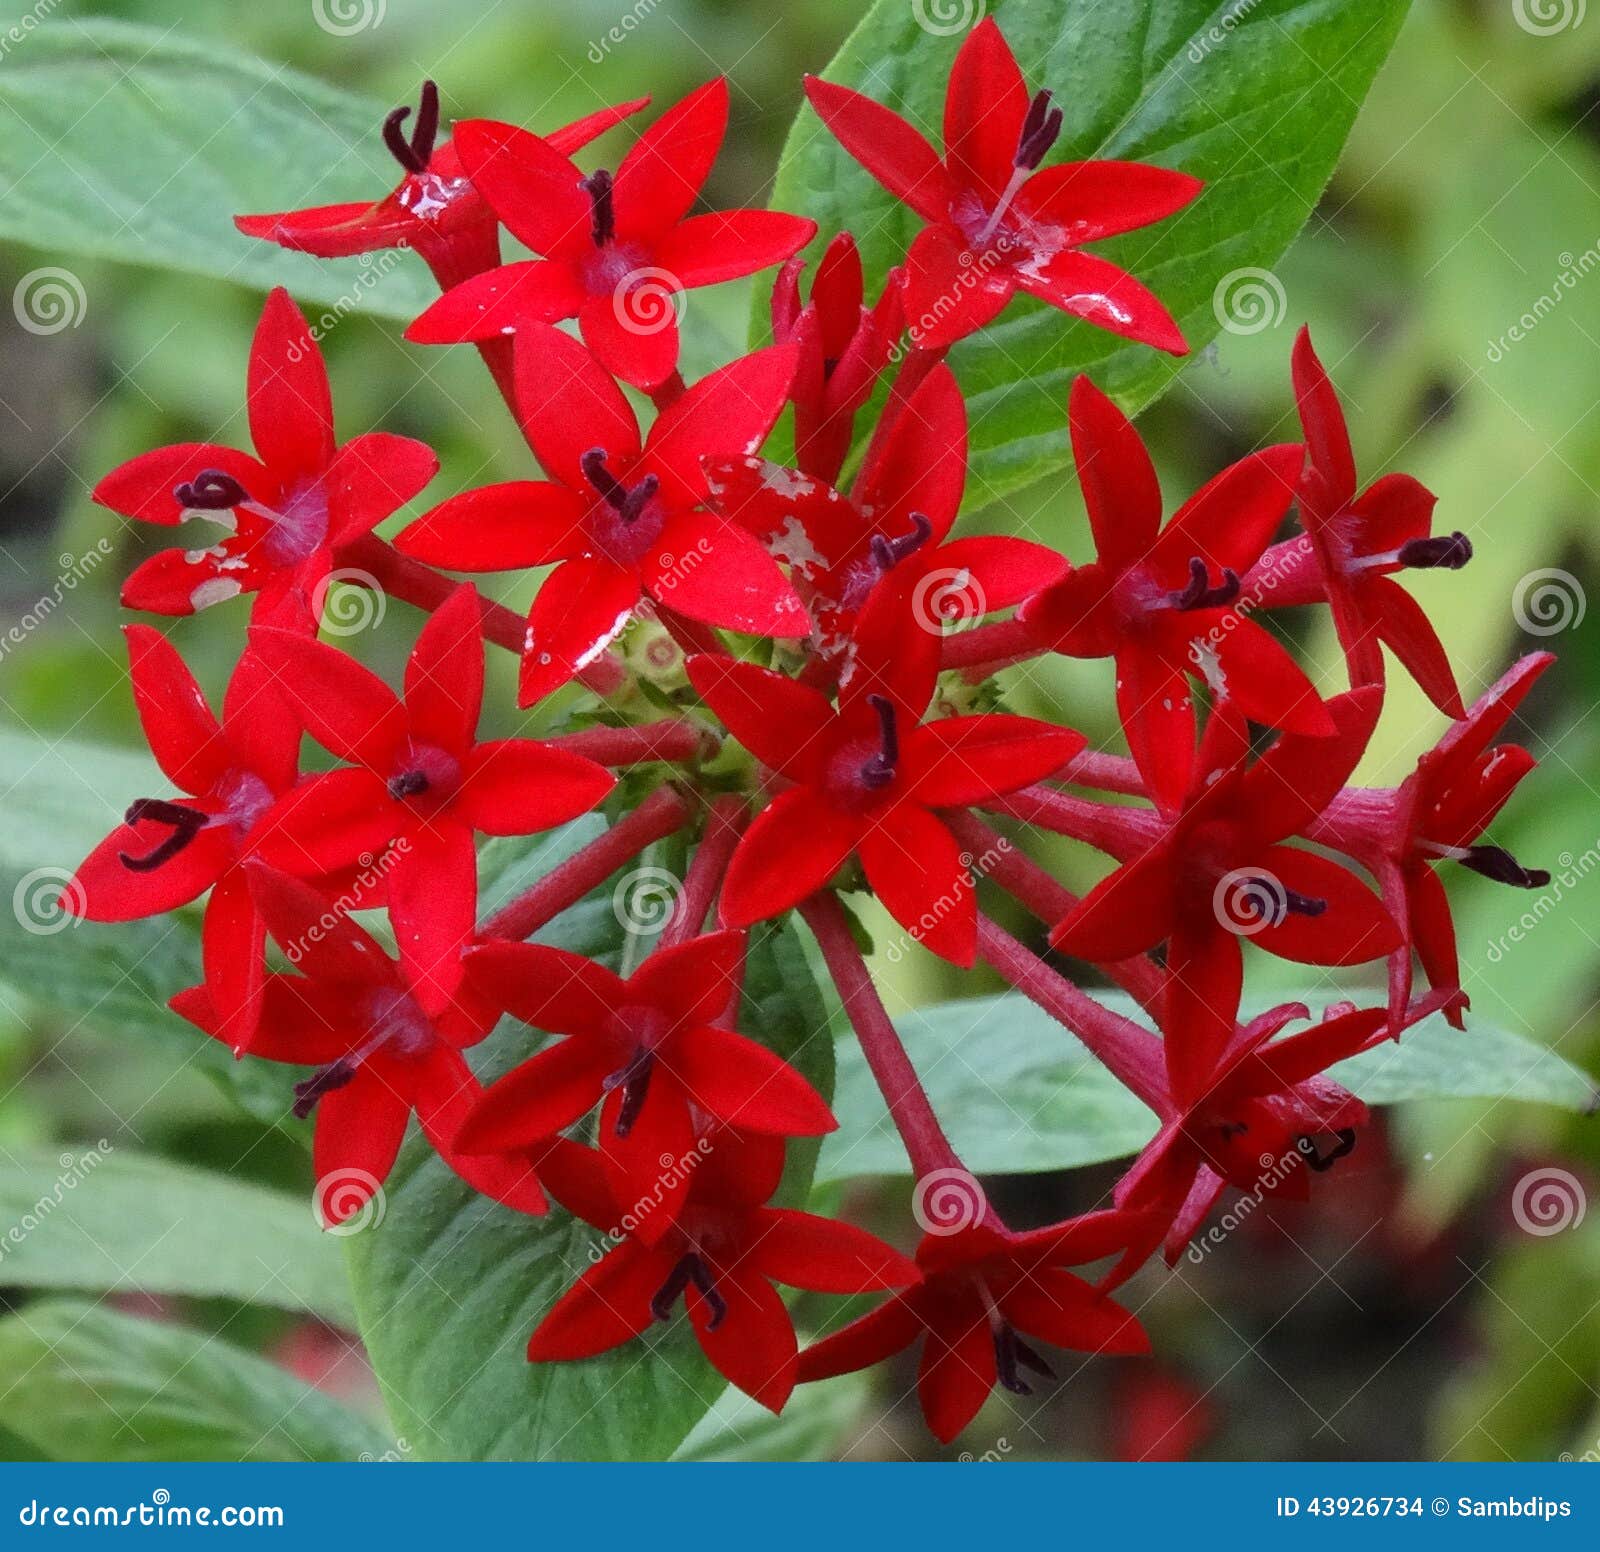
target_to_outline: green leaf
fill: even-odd
[[[1142,1147],[1156,1131],[1154,1116],[1056,1022],[1017,992],[932,1006],[895,1021],[937,1114],[966,1164],[978,1173],[1043,1172],[1083,1166],[1128,1156]],[[1504,1098],[1588,1112],[1600,1098],[1594,1080],[1551,1051],[1490,1022],[1475,1018],[1463,1034],[1436,1016],[1409,1030],[1399,1044],[1390,1043],[1331,1068],[1332,1075],[1372,1104],[1439,1098]],[[824,1183],[861,1175],[908,1175],[909,1164],[856,1042],[848,1040],[840,1051],[835,1111],[842,1127],[825,1140],[816,1178]],[[1139,1017],[1129,998],[1096,992],[1097,999],[1131,1017]]]
[[[864,1372],[839,1377],[830,1383],[799,1386],[780,1415],[775,1415],[731,1386],[700,1421],[672,1458],[680,1462],[824,1461],[834,1458],[860,1419],[872,1394],[872,1378]]]
[[[1198,202],[1164,223],[1094,247],[1092,251],[1126,267],[1163,299],[1197,352],[1215,336],[1249,269],[1271,271],[1316,206],[1365,95],[1407,11],[1407,0],[1260,0],[1246,7],[1207,0],[990,0],[986,11],[998,20],[1032,87],[1051,87],[1066,122],[1050,163],[1097,157],[1156,163],[1198,175],[1209,185]],[[1132,413],[1170,387],[1181,364],[1147,347],[1131,345],[1028,299],[1017,299],[994,324],[956,348],[950,359],[968,397],[972,429],[971,504],[976,507],[1064,466],[1068,458],[1064,407],[1071,378],[1087,370]],[[873,286],[901,259],[921,223],[853,160],[805,106],[787,141],[771,203],[817,219],[821,243],[843,228],[855,233]],[[878,0],[824,72],[826,78],[863,92],[901,113],[939,146],[945,84],[961,36],[928,25],[928,9],[898,0]],[[1272,276],[1258,280],[1277,322],[1291,302]]]
[[[335,1243],[316,1228],[310,1202],[224,1176],[129,1152],[104,1141],[84,1149],[13,1148],[0,1157],[0,1223],[10,1226],[0,1236],[0,1278],[7,1286],[116,1293],[134,1292],[225,1298],[313,1314],[332,1324],[351,1326],[355,1320],[344,1263]]]
[[[188,1328],[141,1319],[85,1303],[62,1300],[34,1304],[0,1322],[0,1411],[6,1426],[51,1459],[67,1461],[337,1461],[382,1453],[392,1444],[379,1429],[277,1367],[218,1338]]]
[[[74,19],[40,26],[0,71],[0,98],[10,130],[0,145],[0,235],[44,249],[57,261],[65,256],[104,258],[215,277],[255,286],[287,285],[299,299],[399,318],[415,316],[434,294],[421,262],[403,254],[327,263],[243,236],[232,225],[233,214],[378,198],[398,180],[378,133],[388,106],[344,92],[281,66],[257,60],[210,39],[189,41],[169,28],[152,29],[99,19]],[[95,306],[74,276],[67,278],[80,297],[67,306]]]

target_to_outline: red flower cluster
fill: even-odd
[[[413,1113],[431,1147],[472,1188],[527,1214],[557,1202],[611,1241],[532,1333],[531,1360],[581,1361],[685,1310],[706,1356],[731,1382],[776,1411],[794,1388],[919,1346],[921,1403],[939,1439],[965,1428],[996,1384],[1021,1395],[1052,1369],[1035,1344],[1095,1352],[1143,1351],[1143,1330],[1108,1294],[1163,1245],[1175,1256],[1227,1185],[1294,1196],[1354,1147],[1366,1110],[1326,1069],[1438,1011],[1461,1025],[1464,1007],[1441,861],[1524,887],[1545,880],[1481,837],[1534,760],[1499,737],[1549,657],[1525,658],[1467,711],[1438,640],[1396,574],[1466,562],[1465,536],[1432,534],[1432,496],[1398,473],[1361,490],[1335,389],[1303,333],[1292,364],[1305,441],[1251,453],[1164,515],[1154,466],[1125,414],[1085,378],[1064,408],[1096,552],[1083,559],[1010,536],[953,536],[967,476],[967,406],[943,352],[1023,291],[1128,338],[1181,353],[1183,334],[1152,294],[1082,244],[1166,219],[1202,193],[1184,172],[1103,161],[1050,163],[1063,115],[1025,80],[992,19],[962,45],[949,82],[942,156],[896,114],[835,84],[806,84],[826,127],[926,223],[872,302],[850,234],[833,234],[801,299],[809,220],[770,211],[691,212],[727,126],[727,88],[713,81],[651,124],[612,171],[581,171],[570,156],[643,105],[625,104],[548,135],[468,120],[442,145],[431,82],[409,140],[398,108],[383,129],[405,177],[377,203],[239,218],[244,232],[323,256],[415,247],[444,288],[409,337],[479,342],[543,475],[452,494],[386,542],[373,534],[436,474],[427,447],[380,433],[338,444],[317,339],[282,291],[268,298],[247,373],[253,455],[202,442],[157,449],[106,476],[95,495],[118,514],[168,526],[199,516],[225,530],[215,546],[161,552],[128,579],[129,607],[180,616],[245,591],[258,600],[217,720],[173,646],[146,625],[128,628],[133,691],[153,755],[177,795],[137,798],[65,893],[90,918],[115,921],[177,909],[205,893],[204,982],[172,999],[179,1013],[241,1054],[305,1068],[292,1108],[314,1119],[318,1182],[345,1177],[331,1222],[380,1189]],[[882,1004],[840,895],[869,890],[907,939],[962,967],[982,959],[1051,1013],[1152,1109],[1154,1134],[1103,1212],[1020,1232],[999,1220],[946,1138]],[[776,1204],[790,1142],[835,1128],[826,1098],[767,1043],[743,993],[751,928],[795,910],[811,930],[919,1179],[964,1182],[972,1211],[928,1224],[912,1260],[849,1225]],[[669,921],[631,974],[528,938],[655,842],[677,835],[688,859]],[[1090,752],[1073,729],[996,710],[971,687],[1011,660],[1053,652],[1111,660],[1128,758]],[[775,267],[772,344],[685,385],[673,305],[680,291]],[[1388,1000],[1284,1034],[1304,1005],[1240,1014],[1252,952],[1330,967],[1388,960]],[[428,610],[397,693],[319,630],[336,575]],[[1385,644],[1454,724],[1397,789],[1350,785],[1382,711]],[[610,801],[612,825],[518,897],[483,911],[475,838],[545,832]],[[576,732],[480,740],[486,642],[518,654],[523,707],[582,682],[607,700]],[[1350,683],[1324,699],[1258,614],[1326,606]],[[979,813],[1076,838],[1118,865],[1080,902]],[[889,1299],[804,1351],[775,1286]],[[525,623],[442,574],[547,568]],[[464,1057],[506,1013],[526,1029],[522,1062],[484,1089]],[[1046,960],[1046,947],[1095,964],[1133,993],[1146,1018],[1115,1014]],[[1006,934],[981,907],[981,866],[1040,920],[1035,947]],[[762,456],[769,435],[792,404],[794,467]],[[671,643],[670,664],[619,652],[636,629]],[[501,265],[501,227],[538,256]],[[337,763],[301,773],[302,734]],[[394,954],[354,916],[384,910]],[[857,424],[893,364],[887,402],[871,426]],[[621,383],[655,401],[645,431]],[[1414,957],[1432,989],[1412,997]]]

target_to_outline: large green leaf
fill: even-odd
[[[1252,285],[1272,316],[1291,306],[1275,277],[1238,273],[1271,270],[1315,208],[1359,107],[1405,16],[1408,0],[1259,0],[1247,6],[1215,0],[988,0],[987,13],[997,19],[1032,86],[1052,88],[1066,121],[1051,162],[1097,157],[1136,160],[1179,168],[1203,178],[1209,187],[1190,208],[1164,223],[1094,248],[1134,272],[1164,300],[1197,351],[1219,332],[1219,311],[1253,329],[1260,320],[1249,312]],[[1088,370],[1131,412],[1171,385],[1180,364],[1027,300],[1016,300],[996,323],[956,348],[951,361],[968,395],[972,424],[974,506],[1034,480],[1066,461],[1064,406],[1071,377]],[[984,4],[939,7],[878,0],[827,68],[824,76],[889,104],[940,145],[944,86],[960,38],[954,18],[977,20]],[[844,228],[855,233],[874,284],[901,258],[920,223],[842,149],[807,106],[790,133],[772,203],[817,219],[823,240]]]
[[[5,62],[0,89],[6,133],[0,137],[0,234],[66,257],[106,258],[207,275],[261,287],[284,283],[301,299],[408,319],[429,302],[432,286],[420,263],[404,255],[328,264],[242,236],[232,225],[233,214],[375,198],[398,180],[378,133],[387,107],[209,41],[95,18],[44,23]],[[57,278],[66,308],[94,307],[74,277]]]
[[[0,1235],[0,1280],[9,1286],[102,1292],[216,1296],[314,1314],[333,1324],[353,1325],[347,1273],[336,1245],[315,1227],[311,1202],[219,1175],[124,1151],[109,1141],[82,1148],[13,1148],[0,1157],[0,1222],[10,1227]]]
[[[425,1459],[659,1459],[671,1455],[724,1388],[681,1321],[652,1330],[644,1339],[585,1363],[529,1365],[523,1355],[528,1335],[557,1298],[606,1248],[604,1237],[558,1209],[539,1219],[514,1214],[475,1194],[413,1137],[386,1183],[382,1221],[347,1240],[359,1325],[399,1434]],[[825,1094],[831,1092],[833,1050],[823,1005],[792,927],[760,931],[752,946],[741,1028],[793,1059]],[[607,885],[538,936],[542,940],[616,964],[622,954],[622,931]],[[528,1054],[528,1031],[508,1022],[492,1038],[480,1073],[487,1078]],[[557,843],[540,842],[542,870],[554,865],[565,846],[592,833],[591,823],[581,821]],[[784,1190],[804,1196],[814,1155],[799,1148]],[[502,847],[495,859],[496,895],[517,872]]]
[[[34,1304],[0,1322],[0,1415],[6,1427],[51,1459],[70,1461],[338,1461],[382,1454],[392,1443],[376,1427],[279,1368],[221,1339],[184,1327],[153,1322],[84,1303],[63,1300]]]
[[[941,1121],[965,1162],[978,1173],[1035,1172],[1078,1167],[1127,1156],[1142,1147],[1155,1132],[1155,1117],[1049,1016],[1016,992],[937,1005],[895,1021]],[[1384,1104],[1427,1098],[1504,1098],[1589,1111],[1600,1097],[1594,1081],[1555,1053],[1486,1020],[1474,1019],[1463,1034],[1436,1015],[1393,1042],[1332,1068],[1332,1075],[1369,1102]],[[823,1183],[861,1175],[910,1173],[909,1164],[858,1047],[852,1040],[840,1052],[835,1109],[842,1129],[825,1140],[817,1176]],[[1097,994],[1106,1003],[1134,1018],[1138,1016],[1127,998]]]

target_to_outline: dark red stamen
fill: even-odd
[[[1473,546],[1464,533],[1456,531],[1447,535],[1411,540],[1400,547],[1398,557],[1402,566],[1418,569],[1462,569],[1473,557]]]
[[[886,572],[899,562],[922,547],[931,537],[933,529],[930,519],[920,512],[912,512],[911,517],[912,531],[892,540],[880,535],[873,535],[870,544],[871,553],[881,573]]]
[[[165,800],[138,799],[125,812],[125,823],[131,826],[145,820],[170,826],[173,832],[142,858],[119,851],[119,859],[130,871],[143,872],[154,870],[187,847],[208,822],[209,816],[199,810]]]
[[[304,1119],[309,1116],[322,1096],[351,1082],[356,1075],[360,1062],[354,1057],[345,1057],[320,1069],[309,1078],[296,1084],[293,1091],[295,1097],[292,1109],[295,1118]]]
[[[439,121],[439,101],[437,87],[431,79],[422,82],[417,119],[409,142],[401,128],[412,111],[409,105],[398,106],[386,116],[382,129],[384,143],[397,162],[410,174],[421,174],[427,170],[435,144]]]
[[[1170,594],[1172,607],[1179,610],[1223,607],[1233,602],[1240,590],[1240,580],[1234,569],[1223,567],[1222,582],[1215,587],[1210,586],[1207,562],[1201,556],[1192,556],[1189,564],[1190,579],[1184,590]]]
[[[1051,106],[1052,92],[1046,88],[1036,94],[1031,101],[1020,135],[1014,161],[1016,167],[1031,171],[1037,168],[1059,136],[1063,123],[1062,109]]]
[[[591,201],[591,235],[594,243],[598,248],[611,241],[615,234],[615,219],[613,198],[614,180],[612,174],[604,169],[599,169],[578,182]]]
[[[387,786],[390,795],[397,801],[420,794],[428,790],[430,784],[427,776],[420,770],[410,770],[389,779]]]
[[[867,697],[879,720],[880,728],[881,750],[865,762],[861,769],[861,780],[868,789],[877,790],[890,784],[895,777],[899,754],[896,714],[893,703],[885,696],[874,694]]]
[[[695,1287],[711,1311],[706,1330],[716,1330],[727,1315],[727,1304],[716,1288],[709,1269],[698,1252],[689,1252],[681,1258],[650,1301],[650,1310],[654,1319],[663,1322],[670,1319],[673,1305],[690,1285]]]
[[[654,474],[647,474],[631,487],[626,486],[606,468],[607,452],[601,448],[592,448],[583,454],[580,460],[582,472],[603,500],[616,511],[624,523],[630,524],[638,519],[659,488],[659,478]]]
[[[1357,1135],[1354,1129],[1344,1128],[1336,1133],[1336,1144],[1325,1154],[1319,1154],[1315,1141],[1311,1136],[1297,1137],[1295,1146],[1309,1168],[1319,1173],[1327,1171],[1340,1159],[1350,1154],[1356,1146]]]
[[[603,1081],[602,1088],[607,1094],[620,1086],[622,1095],[614,1130],[619,1139],[627,1137],[638,1120],[647,1096],[655,1059],[653,1053],[641,1047],[634,1054],[626,1066],[611,1074]]]
[[[1494,881],[1520,888],[1542,888],[1550,883],[1551,875],[1547,870],[1526,868],[1506,849],[1489,843],[1466,848],[1466,854],[1458,859],[1462,865]]]
[[[1007,1322],[1002,1322],[994,1329],[993,1338],[998,1378],[1004,1388],[1017,1395],[1032,1395],[1032,1387],[1020,1376],[1019,1367],[1026,1367],[1046,1378],[1053,1380],[1057,1377],[1046,1361],[1016,1334],[1016,1330]]]
[[[187,510],[225,510],[241,504],[249,499],[248,493],[239,481],[222,471],[214,468],[200,470],[192,481],[179,484],[174,490],[175,499]]]

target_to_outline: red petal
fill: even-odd
[[[1181,588],[1193,556],[1204,558],[1213,576],[1228,567],[1242,578],[1257,561],[1281,525],[1294,497],[1305,453],[1299,443],[1268,447],[1237,461],[1208,482],[1180,508],[1162,532],[1148,559],[1164,578]]]
[[[595,807],[617,784],[609,772],[589,759],[530,740],[512,739],[477,744],[464,764],[460,789],[453,802],[454,812],[477,831],[490,835],[526,836],[569,821]]]
[[[582,526],[586,506],[575,492],[563,484],[528,481],[511,481],[472,490],[448,499],[405,528],[393,541],[400,553],[445,569],[473,572],[493,572],[548,565],[580,553],[585,541]]]
[[[714,284],[748,275],[782,262],[803,247],[817,231],[813,221],[782,212],[750,209],[721,211],[690,218],[674,228],[657,247],[654,261],[685,289]]]
[[[597,446],[605,449],[613,469],[631,463],[639,451],[638,425],[626,399],[611,377],[578,340],[548,325],[531,325],[518,331],[514,349],[516,394],[522,426],[542,466],[553,477],[583,495],[591,489],[581,467],[582,454]]]
[[[1269,1043],[1240,1061],[1228,1077],[1229,1096],[1254,1097],[1281,1093],[1324,1072],[1329,1067],[1367,1048],[1384,1027],[1386,1009],[1362,1010],[1326,1021],[1292,1036]]]
[[[658,1063],[651,1077],[642,1107],[626,1136],[619,1136],[616,1129],[623,1097],[622,1088],[613,1089],[602,1106],[599,1130],[600,1144],[614,1196],[639,1208],[629,1230],[647,1243],[657,1243],[671,1230],[685,1202],[699,1157],[695,1125],[685,1093],[671,1072]]]
[[[919,1397],[928,1426],[940,1442],[948,1444],[975,1418],[997,1380],[995,1347],[987,1315],[974,1295],[970,1303],[975,1307],[958,1326],[942,1321],[928,1330],[919,1369],[918,1382]]]
[[[677,324],[678,288],[653,267],[644,266],[626,273],[611,292],[588,298],[577,315],[584,343],[608,372],[646,393],[653,392],[676,372],[681,348]]]
[[[1114,963],[1155,946],[1172,931],[1176,882],[1171,846],[1157,843],[1103,879],[1051,933],[1051,944],[1063,952],[1095,963]]]
[[[1075,1351],[1112,1354],[1139,1354],[1149,1351],[1149,1341],[1136,1318],[1114,1302],[1097,1296],[1089,1284],[1065,1271],[1045,1268],[1006,1294],[1000,1308],[1019,1330],[1059,1347]]]
[[[1376,622],[1377,634],[1403,664],[1432,702],[1447,716],[1463,718],[1466,714],[1447,656],[1437,634],[1423,610],[1405,589],[1384,576],[1369,576],[1362,588],[1364,608]]]
[[[798,782],[808,782],[817,776],[836,739],[837,717],[832,705],[820,692],[775,672],[743,661],[707,655],[689,657],[686,667],[692,685],[733,737],[769,766]]]
[[[347,986],[394,985],[396,978],[394,963],[364,929],[309,884],[253,861],[244,865],[253,897],[270,933],[291,963],[314,979]]]
[[[887,189],[930,222],[946,219],[954,192],[941,160],[927,140],[905,119],[863,95],[814,76],[806,76],[804,86],[812,106],[843,147]]]
[[[785,1136],[818,1136],[837,1129],[837,1121],[810,1083],[777,1055],[756,1042],[734,1032],[707,1025],[681,1033],[672,1043],[670,1066],[694,1104],[741,1130]]]
[[[539,944],[490,942],[472,949],[465,958],[469,984],[497,1006],[538,1030],[604,1039],[613,1024],[613,1012],[627,1003],[627,984],[607,969],[580,955]]]
[[[144,857],[172,835],[170,827],[144,820],[138,826],[120,825],[87,856],[60,895],[62,909],[91,921],[125,921],[164,913],[189,903],[211,886],[233,862],[234,845],[224,828],[203,828],[191,843],[152,871],[134,871],[120,861],[121,854]]]
[[[242,1044],[235,1036],[245,1032],[228,1027],[210,1004],[202,1011],[208,1020],[218,1020],[217,1027],[201,1024],[235,1048],[236,1054],[247,1054],[275,1062],[317,1066],[331,1063],[350,1053],[365,1036],[361,1020],[363,992],[353,992],[350,985],[314,980],[304,976],[273,973],[263,978],[258,1020]],[[196,1010],[188,1009],[184,1016],[194,1018]]]
[[[1193,908],[1173,927],[1167,951],[1167,984],[1162,1019],[1165,1058],[1173,1097],[1184,1108],[1196,1103],[1207,1091],[1235,1029],[1242,984],[1242,956],[1238,938],[1213,915],[1209,902],[1193,902]]]
[[[447,597],[423,627],[406,664],[404,694],[411,738],[418,743],[435,745],[459,757],[465,756],[473,745],[481,709],[484,675],[481,600],[472,584],[463,584]]]
[[[587,1270],[546,1315],[532,1335],[526,1352],[530,1361],[567,1361],[592,1357],[616,1347],[646,1331],[654,1321],[650,1302],[675,1267],[675,1253],[629,1241],[614,1249]]]
[[[552,258],[581,250],[590,243],[591,204],[579,184],[583,175],[568,158],[546,140],[511,125],[487,120],[469,120],[456,123],[451,143],[472,183],[515,237],[538,254]]]
[[[908,742],[919,770],[913,781],[918,801],[932,807],[974,804],[999,794],[1012,792],[1054,774],[1084,748],[1086,740],[1079,733],[1025,717],[994,713],[944,718],[919,728]]]
[[[1429,536],[1437,497],[1412,476],[1402,473],[1391,473],[1376,480],[1351,505],[1351,513],[1360,519],[1360,549],[1363,554],[1384,553],[1398,549],[1409,541]]]
[[[177,650],[158,632],[146,625],[124,626],[129,652],[131,685],[142,728],[160,770],[181,790],[196,796],[206,793],[225,773],[231,761],[222,732],[199,687]]]
[[[1016,207],[1038,224],[1059,227],[1073,246],[1122,234],[1164,220],[1193,201],[1205,187],[1203,181],[1184,173],[1143,163],[1095,160],[1045,168],[1030,177],[1016,197]]]
[[[330,388],[320,350],[302,313],[281,287],[269,293],[253,341],[248,372],[248,416],[255,449],[281,486],[320,475],[333,461],[335,449]]]
[[[715,1283],[727,1310],[714,1325],[709,1304],[696,1289],[690,1288],[687,1302],[700,1346],[715,1368],[735,1386],[775,1413],[781,1411],[795,1386],[797,1373],[797,1342],[793,1325],[781,1298],[763,1278],[721,1269]]]
[[[852,489],[852,504],[871,513],[874,530],[893,539],[913,531],[913,514],[921,514],[931,525],[930,543],[941,543],[955,521],[964,489],[967,461],[967,415],[959,385],[947,366],[940,364],[920,383],[893,422],[877,456],[864,469]]]
[[[1431,988],[1446,990],[1460,989],[1460,972],[1453,921],[1448,895],[1442,883],[1432,869],[1424,865],[1406,870],[1406,890],[1409,924],[1417,956]],[[1459,1013],[1451,1009],[1447,1016],[1456,1028],[1463,1026]]]
[[[398,697],[375,674],[333,647],[277,627],[261,627],[251,630],[251,645],[278,679],[309,734],[333,754],[387,776],[407,734],[406,712]]]
[[[744,1261],[754,1272],[792,1287],[827,1293],[854,1294],[906,1286],[920,1280],[915,1264],[866,1231],[849,1224],[794,1210],[772,1209],[760,1213],[761,1230]]]
[[[542,583],[531,610],[519,681],[519,706],[529,706],[568,681],[577,672],[597,659],[629,622],[640,596],[637,575],[602,559],[579,559],[562,562]]]
[[[918,349],[932,350],[948,346],[984,327],[997,316],[1015,293],[1019,283],[1015,272],[1007,265],[985,266],[975,260],[962,235],[948,225],[927,226],[914,240],[906,259],[905,308],[909,332]]]
[[[283,212],[237,215],[233,218],[235,227],[245,235],[325,258],[350,257],[401,244],[412,224],[410,216],[396,217],[391,198],[377,203],[343,203]]]
[[[1382,709],[1382,691],[1373,686],[1339,695],[1325,703],[1337,731],[1331,738],[1285,733],[1243,774],[1239,806],[1248,818],[1253,834],[1262,840],[1277,841],[1303,832],[1324,810],[1350,778],[1365,751]]]
[[[545,138],[548,144],[567,155],[583,147],[617,124],[648,106],[650,99],[646,96],[597,110],[567,125],[552,131]]]
[[[1326,910],[1314,917],[1288,912],[1281,924],[1264,926],[1254,934],[1254,941],[1268,952],[1303,963],[1326,965],[1354,965],[1384,956],[1399,946],[1399,933],[1377,896],[1345,867],[1322,856],[1295,848],[1278,846],[1263,851],[1253,864],[1292,893],[1326,901]]]
[[[617,169],[613,195],[618,234],[622,238],[658,238],[682,218],[695,200],[705,182],[721,144],[728,120],[728,87],[721,76],[695,90],[664,113],[640,135]]]
[[[454,1143],[458,1151],[472,1155],[508,1153],[525,1149],[560,1132],[596,1107],[602,1097],[604,1081],[611,1069],[612,1053],[598,1043],[579,1037],[561,1039],[489,1086],[462,1124]]]
[[[640,567],[643,589],[660,603],[694,619],[749,634],[793,639],[808,636],[812,624],[796,591],[770,554],[745,530],[709,512],[676,513],[662,530],[658,547]]]
[[[185,511],[174,494],[176,486],[191,481],[204,469],[215,468],[235,479],[259,500],[273,495],[271,477],[256,459],[234,449],[210,443],[187,442],[154,449],[119,466],[101,479],[92,492],[92,500],[127,518],[173,526],[184,519]]]
[[[675,946],[658,949],[649,955],[628,982],[628,1001],[662,1009],[675,1024],[687,1026],[714,1023],[741,987],[745,954],[745,935],[737,930],[706,933]]]
[[[269,811],[252,837],[252,853],[271,866],[300,875],[328,874],[362,861],[369,867],[377,854],[383,853],[404,825],[405,816],[388,793],[382,779],[363,767],[349,767],[308,776]]]
[[[548,1209],[545,1195],[531,1161],[526,1156],[479,1158],[463,1156],[455,1146],[461,1125],[483,1091],[458,1051],[440,1045],[430,1055],[417,1082],[416,1111],[422,1130],[442,1160],[475,1191],[517,1211],[540,1216]]]
[[[365,533],[419,495],[439,470],[439,459],[432,449],[416,439],[375,431],[354,438],[340,448],[323,480],[329,506],[330,537],[340,544]]]
[[[1330,379],[1313,348],[1308,329],[1303,327],[1296,338],[1292,359],[1293,382],[1310,462],[1328,484],[1331,507],[1337,509],[1355,496],[1357,476],[1344,414]]]
[[[1189,787],[1193,768],[1195,741],[1195,714],[1188,679],[1147,647],[1127,645],[1116,655],[1116,699],[1120,719],[1133,757],[1158,806],[1169,815],[1178,811]]]
[[[463,823],[442,819],[414,830],[397,843],[387,876],[389,914],[408,983],[419,992],[429,988],[446,999],[459,984],[461,948],[474,936],[477,889],[476,855],[471,831]]]
[[[248,1044],[258,1022],[265,971],[266,930],[250,894],[243,871],[235,868],[220,877],[208,900],[202,922],[201,946],[205,981],[220,1023],[235,1047]]]
[[[739,843],[725,878],[720,901],[720,920],[725,927],[746,926],[786,911],[827,882],[853,850],[862,831],[861,821],[833,807],[808,787],[796,787],[781,794],[758,815]]]
[[[1261,626],[1250,620],[1231,615],[1215,632],[1215,652],[1227,694],[1239,711],[1251,720],[1296,733],[1322,737],[1333,734],[1336,728],[1328,708],[1287,650]]]
[[[1016,284],[1038,298],[1110,332],[1173,354],[1183,355],[1189,349],[1180,329],[1160,301],[1132,276],[1106,260],[1067,248],[1042,262],[1016,271]]]
[[[917,1340],[925,1328],[912,1303],[905,1297],[896,1297],[805,1350],[799,1357],[798,1376],[802,1383],[825,1379],[870,1367],[903,1350]]]
[[[969,189],[980,191],[989,205],[1000,198],[1012,175],[1019,139],[1028,112],[1030,96],[1015,57],[992,17],[988,17],[972,30],[955,57],[948,83],[944,107],[943,130],[949,175]]]
[[[576,316],[588,296],[575,270],[563,259],[515,262],[482,272],[450,288],[432,303],[405,329],[405,338],[414,344],[437,345],[489,340],[510,335],[531,324],[551,324]]]
[[[907,802],[883,813],[862,835],[857,847],[866,876],[883,905],[912,938],[933,953],[969,969],[976,958],[976,892],[961,848],[946,826],[929,811]]]
[[[984,535],[958,539],[940,547],[935,556],[938,570],[955,572],[952,582],[957,599],[971,599],[971,610],[958,617],[965,622],[984,614],[1013,606],[1057,583],[1068,569],[1068,561],[1056,551],[1039,544],[1013,537]]]
[[[314,1204],[325,1227],[333,1228],[362,1210],[388,1175],[403,1139],[411,1109],[409,1097],[401,1095],[370,1067],[364,1067],[348,1085],[328,1091],[318,1102],[313,1151],[315,1177]]]
[[[1153,463],[1131,420],[1085,375],[1073,381],[1069,402],[1069,422],[1075,463],[1100,561],[1118,573],[1143,560],[1154,544],[1161,521],[1162,498]]]

